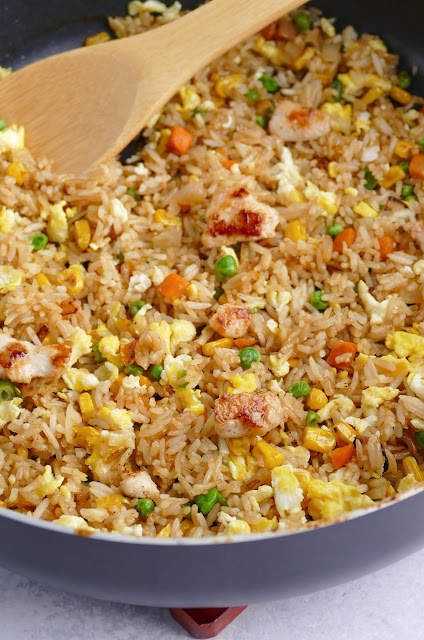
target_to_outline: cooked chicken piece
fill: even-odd
[[[29,383],[35,378],[59,377],[69,361],[72,349],[67,346],[58,344],[45,346],[36,346],[29,342],[23,341],[18,341],[5,334],[0,334],[0,377],[4,377],[16,383]]]
[[[319,110],[309,107],[304,107],[296,103],[289,100],[282,100],[278,104],[269,122],[269,132],[285,142],[294,142],[312,140],[328,134],[331,128],[330,119],[329,115]]]
[[[146,471],[139,471],[135,472],[123,471],[123,477],[120,486],[122,493],[127,496],[133,498],[149,498],[154,500],[159,497],[159,490],[154,482]]]
[[[252,313],[250,308],[228,304],[223,304],[209,321],[209,324],[212,329],[224,337],[235,338],[239,338],[245,335],[249,329]]]
[[[412,222],[405,225],[405,229],[423,252],[424,252],[424,221],[418,222]]]
[[[284,425],[284,413],[277,395],[270,392],[225,394],[216,400],[214,412],[216,433],[225,438],[236,438],[257,435],[262,436],[275,427]]]
[[[206,220],[208,227],[202,235],[202,243],[207,247],[230,245],[240,241],[256,240],[273,237],[279,220],[277,211],[265,204],[261,203],[243,187],[231,192],[218,192],[213,197],[206,215]]]

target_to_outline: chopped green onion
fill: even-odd
[[[307,414],[306,419],[306,424],[308,427],[312,427],[317,425],[321,420],[319,414],[313,411],[309,411]]]
[[[227,501],[219,492],[216,488],[212,488],[205,494],[201,494],[195,497],[195,502],[197,506],[198,506],[199,510],[203,515],[207,515],[215,505],[217,501],[226,507]]]
[[[187,387],[189,384],[189,382],[186,382],[178,385],[179,388],[183,388],[183,389]]]
[[[164,367],[160,364],[156,364],[151,367],[149,371],[149,375],[152,380],[159,381],[161,377],[162,372],[164,371]]]
[[[152,512],[155,508],[155,504],[151,499],[147,498],[142,498],[137,501],[135,509],[139,512],[141,518],[145,519],[148,513]]]
[[[261,309],[258,307],[253,307],[251,310],[252,314],[254,314],[259,313]]]
[[[310,387],[307,381],[301,380],[301,381],[290,384],[289,391],[293,396],[297,398],[302,397],[306,397],[310,392]]]
[[[295,21],[301,33],[305,33],[309,31],[310,30],[312,26],[312,22],[308,15],[304,12],[299,12],[295,17]]]
[[[344,227],[338,223],[334,222],[328,226],[326,230],[326,233],[332,237],[333,239],[340,233],[344,230]]]
[[[94,343],[92,347],[93,355],[94,353],[94,358],[96,362],[102,362],[104,359],[100,350],[98,343]]]
[[[139,196],[134,188],[128,188],[127,190],[127,194],[131,196],[135,201],[139,201],[140,200],[140,196]]]
[[[418,141],[418,145],[420,146],[421,152],[423,152],[424,154],[424,138],[419,140]]]
[[[414,195],[414,187],[413,185],[405,184],[402,187],[402,189],[401,194],[403,199],[405,199],[409,198]]]
[[[333,102],[340,102],[342,98],[343,89],[343,85],[340,79],[337,77],[330,85],[331,89],[335,90],[335,94],[333,98]]]
[[[424,449],[424,431],[422,430],[418,431],[416,431],[414,435],[414,440],[417,445],[418,446],[423,449]]]
[[[224,291],[223,288],[218,286],[218,287],[215,288],[214,296],[214,299],[218,300],[221,295],[223,295]]]
[[[139,376],[144,375],[144,371],[143,368],[135,364],[132,364],[125,367],[124,368],[124,372],[126,375],[130,375]]]
[[[250,368],[253,362],[260,362],[260,354],[258,350],[253,347],[246,347],[240,351],[239,354],[241,364],[244,369]]]
[[[257,102],[260,100],[260,96],[257,90],[255,89],[249,89],[247,93],[245,95],[248,99],[254,101],[252,102]]]
[[[378,181],[374,176],[371,171],[367,168],[366,170],[365,168],[365,177],[366,181],[364,187],[369,190],[374,190],[378,184]]]
[[[44,233],[40,233],[35,235],[30,238],[30,241],[35,251],[37,251],[45,249],[48,243],[48,237]]]
[[[6,123],[4,119],[0,118],[0,131],[2,131],[7,127]]]
[[[219,282],[222,282],[236,275],[238,269],[236,260],[233,256],[229,255],[225,255],[216,262],[215,267],[215,274]]]
[[[93,480],[92,478],[88,477],[87,476],[87,480],[83,481],[82,482],[83,485],[88,486]]]
[[[132,302],[129,306],[129,310],[131,315],[134,317],[146,303],[141,300],[137,300]]]
[[[125,259],[124,255],[121,250],[117,255],[117,258],[120,265],[122,265],[124,263]]]
[[[410,87],[412,80],[411,76],[408,71],[401,71],[398,76],[398,83],[401,88],[405,90],[406,90]]]
[[[256,123],[265,130],[267,129],[267,122],[264,116],[258,114],[257,116],[256,114]]]
[[[263,74],[259,79],[259,80],[264,88],[270,93],[276,93],[280,88],[280,86],[277,81],[274,77],[269,75],[270,74]]]
[[[325,293],[324,291],[319,290],[315,290],[312,294],[311,299],[310,301],[313,307],[320,311],[323,311],[327,309],[329,305],[329,301],[324,301],[323,302],[322,297]]]
[[[201,115],[205,115],[207,114],[207,110],[205,109],[197,109],[193,111],[192,117],[193,117],[198,114]]]
[[[9,401],[16,397],[22,398],[22,393],[13,383],[8,380],[0,380],[0,402],[4,402]]]
[[[406,161],[402,161],[398,163],[400,164],[399,165],[406,175],[409,175],[409,163]]]

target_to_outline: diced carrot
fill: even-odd
[[[346,465],[353,457],[355,455],[356,449],[354,443],[347,444],[348,445],[334,449],[331,453],[331,457],[332,463],[335,469],[339,469]]]
[[[239,349],[241,349],[252,346],[257,342],[254,338],[239,338],[234,340],[234,342],[235,346]]]
[[[389,254],[396,250],[396,243],[391,236],[383,236],[378,239],[380,252],[380,256],[382,261],[386,260]]]
[[[354,229],[349,227],[339,233],[336,237],[333,242],[333,250],[339,253],[343,253],[344,247],[344,243],[349,248],[355,241],[357,235]]]
[[[354,343],[341,341],[337,340],[332,347],[329,355],[327,358],[327,363],[331,366],[341,370],[345,369],[349,369],[352,363],[357,352],[357,345]]]
[[[178,125],[174,125],[167,143],[167,148],[171,150],[175,151],[181,155],[187,152],[192,145],[193,141],[193,135],[188,131],[182,127]]]
[[[164,296],[168,298],[173,301],[181,297],[184,292],[191,283],[178,274],[172,273],[168,275],[158,287],[158,291]]]
[[[278,23],[274,22],[265,27],[261,32],[261,34],[265,40],[274,40],[276,35],[277,28],[277,24]]]
[[[424,180],[424,154],[420,153],[413,156],[410,163],[409,168],[409,173],[412,178],[417,179]]]

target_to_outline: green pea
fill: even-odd
[[[400,163],[399,161],[399,165],[403,171],[404,171],[406,175],[409,175],[409,162],[405,161],[401,161]]]
[[[94,356],[95,361],[98,362],[98,363],[103,361],[104,359],[100,350],[98,343],[94,343],[96,344],[93,344],[92,349]]]
[[[150,499],[146,498],[143,498],[138,500],[135,507],[136,509],[139,513],[141,518],[145,519],[148,513],[152,512],[153,511],[155,507],[155,503]]]
[[[301,380],[301,381],[290,384],[289,391],[293,396],[297,398],[302,397],[306,397],[310,392],[310,387],[307,381]]]
[[[215,267],[215,274],[218,280],[218,281],[222,282],[232,277],[236,274],[238,269],[236,260],[233,256],[229,255],[225,255],[216,262]]]
[[[245,94],[246,96],[246,97],[254,102],[258,102],[260,100],[260,96],[257,90],[255,89],[251,89]]]
[[[223,288],[218,286],[218,287],[215,288],[214,297],[217,301],[224,292]]]
[[[162,372],[164,371],[164,367],[160,364],[156,364],[151,367],[149,371],[149,375],[152,380],[159,381],[161,377]]]
[[[1,118],[0,119],[0,131],[3,131],[6,127],[7,126],[5,120]]]
[[[267,122],[264,116],[258,114],[257,116],[256,114],[256,123],[265,130],[267,129]]]
[[[22,393],[13,383],[8,380],[0,380],[0,402],[9,401],[16,397],[22,398]]]
[[[341,102],[342,97],[343,87],[341,80],[337,77],[330,85],[330,89],[334,89],[335,93],[335,94],[333,98],[333,102]]]
[[[239,352],[240,360],[242,367],[246,369],[251,367],[252,363],[260,361],[260,354],[258,350],[253,347],[246,347]]]
[[[270,74],[263,74],[259,79],[259,80],[264,88],[270,93],[275,93],[279,90],[280,86],[277,81],[274,77],[269,75]]]
[[[37,251],[45,249],[48,243],[48,237],[44,233],[40,233],[35,235],[30,238],[30,241],[35,251]]]
[[[365,177],[366,181],[364,187],[369,190],[374,190],[378,184],[378,181],[374,176],[371,171],[367,168],[366,170],[365,168]]]
[[[219,492],[216,488],[212,488],[205,494],[201,494],[195,497],[195,501],[200,511],[203,515],[207,515],[218,501],[223,505],[227,506],[227,501]]]
[[[259,313],[261,309],[258,307],[253,307],[251,311],[252,311],[252,315],[253,314]]]
[[[409,198],[414,195],[414,187],[413,185],[405,184],[402,187],[402,189],[401,194],[403,199],[405,199]]]
[[[144,371],[143,368],[135,364],[132,364],[125,367],[124,368],[124,372],[126,375],[130,375],[139,376],[144,375]]]
[[[344,227],[338,223],[334,222],[328,226],[326,230],[326,233],[332,237],[333,239],[340,233],[344,230]]]
[[[308,427],[312,427],[317,425],[320,421],[321,420],[319,414],[313,411],[309,411],[307,414],[306,419],[306,424]]]
[[[132,302],[129,306],[129,310],[131,315],[134,317],[146,303],[141,300],[137,300]]]
[[[418,141],[418,145],[420,146],[421,152],[423,152],[424,154],[424,138],[419,140]]]
[[[140,200],[140,196],[139,196],[134,188],[128,188],[127,190],[127,194],[131,196],[135,201],[139,201]]]
[[[305,33],[309,31],[310,30],[312,26],[312,22],[308,15],[304,12],[299,12],[295,17],[295,21],[301,33]]]
[[[323,311],[327,309],[329,305],[329,301],[323,301],[321,296],[325,295],[325,292],[320,290],[315,290],[312,294],[311,299],[310,301],[313,307],[320,311]]]
[[[424,449],[424,431],[422,430],[420,431],[416,431],[414,435],[414,440],[417,445],[418,446]]]
[[[406,90],[410,87],[412,80],[411,76],[408,71],[401,71],[398,76],[398,83],[401,88],[405,90]]]

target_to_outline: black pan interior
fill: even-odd
[[[127,4],[126,0],[41,0],[0,0],[0,66],[11,66],[16,69],[35,60],[64,50],[82,45],[85,38],[94,33],[107,29],[106,15],[122,15],[126,13]],[[423,0],[376,0],[314,0],[311,4],[320,8],[329,16],[337,16],[339,25],[352,24],[360,31],[380,34],[392,50],[401,54],[401,67],[410,69],[415,65],[420,69],[424,69],[424,47],[422,43],[422,32],[424,21],[424,4]],[[421,71],[414,82],[413,90],[417,93],[424,93],[424,75]],[[200,3],[195,0],[181,0],[185,8],[193,8]]]

